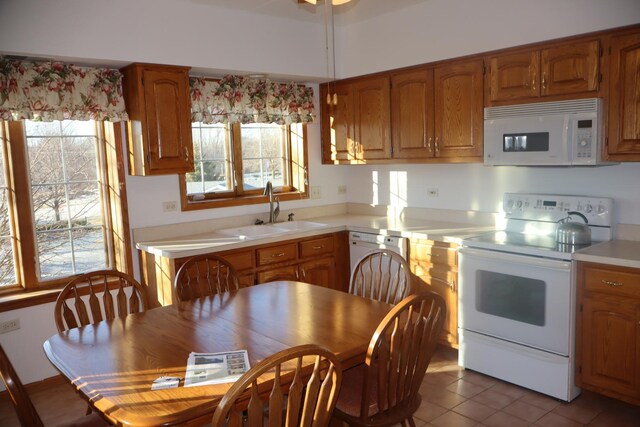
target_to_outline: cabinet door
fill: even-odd
[[[457,348],[459,343],[458,338],[458,329],[457,308],[458,304],[457,283],[457,273],[431,265],[422,264],[418,265],[412,265],[412,269],[417,279],[416,284],[423,289],[428,289],[437,293],[446,301],[447,311],[441,335],[440,342],[445,345]]]
[[[554,47],[541,50],[541,80],[540,84],[542,96],[567,94],[596,91],[598,90],[599,74],[600,44],[598,40]]]
[[[539,66],[540,58],[539,51],[535,51],[496,56],[489,59],[490,69],[490,101],[498,101],[537,97],[540,95],[539,76]]]
[[[363,160],[372,159],[389,159],[391,155],[390,112],[390,85],[388,76],[368,78],[352,83],[354,111],[354,131],[356,154],[357,159]]]
[[[581,328],[578,332],[581,338],[581,358],[578,362],[581,369],[580,378],[582,383],[611,391],[637,399],[640,397],[640,304],[630,304],[621,299],[613,299],[597,298],[585,298],[582,303],[581,322]]]
[[[312,284],[332,289],[341,290],[335,279],[335,261],[333,257],[328,257],[301,263],[299,267],[300,280]]]
[[[434,134],[434,104],[433,69],[422,69],[393,75],[391,79],[391,119],[393,154],[393,158],[433,158]]]
[[[323,157],[323,163],[332,163],[343,160],[353,160],[355,157],[355,148],[353,137],[353,112],[351,88],[351,84],[337,83],[329,83],[321,86],[320,98],[322,119]]]
[[[194,171],[190,110],[188,78],[187,72],[145,69],[143,73],[143,79],[148,151],[148,166],[150,173],[157,171],[170,171],[174,173]]]
[[[640,161],[640,33],[636,33],[622,36],[612,37],[611,44],[609,111],[608,154],[613,155],[612,160]]]
[[[483,155],[483,69],[481,59],[467,62],[438,67],[435,71],[435,135],[434,148],[435,156],[443,158],[474,157],[481,159]]]
[[[283,280],[288,280],[295,281],[299,280],[298,265],[291,265],[289,266],[279,267],[263,271],[257,273],[257,283],[263,283],[272,281]]]

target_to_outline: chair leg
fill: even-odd
[[[85,415],[86,416],[90,415],[92,412],[92,407],[89,405],[88,404],[87,409]]]
[[[412,416],[410,416],[406,419],[408,420],[410,426],[412,427],[416,427],[416,425]]]

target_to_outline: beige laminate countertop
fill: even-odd
[[[138,242],[137,248],[155,255],[172,259],[240,248],[292,239],[308,237],[315,235],[348,230],[367,233],[372,233],[418,239],[425,239],[455,243],[459,243],[466,237],[494,230],[494,226],[487,226],[426,220],[412,218],[400,219],[363,215],[346,214],[305,219],[307,221],[324,224],[322,227],[306,230],[292,231],[282,234],[272,235],[262,238],[241,238],[226,236],[213,230],[209,233],[204,233],[154,241]]]
[[[574,260],[598,263],[614,265],[635,268],[640,268],[640,241],[622,240],[611,240],[613,241],[603,242],[574,253],[573,258]]]

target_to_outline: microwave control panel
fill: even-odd
[[[574,156],[573,163],[592,163],[592,161],[598,155],[595,151],[597,134],[597,127],[594,119],[578,119],[574,121],[575,125],[574,129],[575,135],[573,142]]]
[[[503,208],[506,218],[515,219],[546,221],[554,222],[567,217],[567,212],[574,211],[583,214],[588,220],[588,225],[611,227],[612,218],[613,199],[607,198],[580,196],[519,193],[505,193],[503,199]]]

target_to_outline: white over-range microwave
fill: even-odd
[[[608,164],[602,160],[602,100],[598,98],[490,107],[484,109],[484,164],[489,165],[546,166],[588,166]]]

